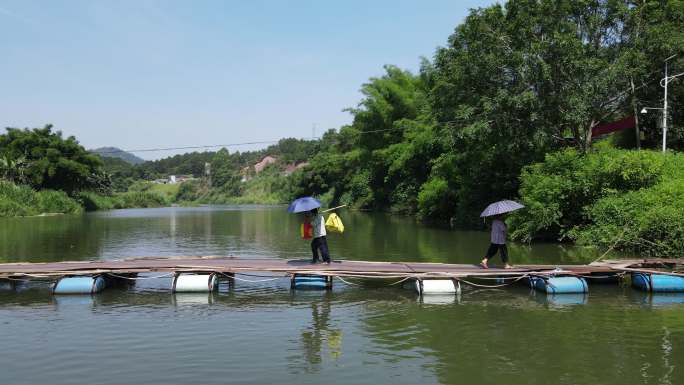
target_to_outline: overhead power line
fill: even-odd
[[[106,154],[125,153],[123,152],[132,153],[168,151],[183,150],[204,149],[230,147],[234,147],[238,146],[251,145],[276,144],[282,139],[277,140],[259,141],[223,144],[203,145],[199,145],[176,147],[154,148],[123,150],[99,151],[93,152],[101,155]],[[360,131],[355,134],[367,134],[391,131],[403,130],[403,128],[392,128],[390,129],[386,129],[366,131]],[[320,137],[316,137],[312,138],[305,138],[300,140],[313,140],[320,139]]]
[[[226,144],[204,145],[187,146],[179,147],[153,148],[141,149],[123,150],[101,151],[97,151],[94,153],[101,154],[109,154],[126,152],[131,153],[149,152],[166,151],[179,150],[202,149],[214,148],[227,147],[232,147],[246,145],[271,144],[279,143],[279,140],[272,140],[270,141],[258,141],[252,142],[232,143]]]

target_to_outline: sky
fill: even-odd
[[[66,135],[73,135],[88,149],[109,145],[128,150],[269,141],[286,137],[307,138],[351,122],[351,116],[343,109],[356,106],[361,99],[360,86],[372,76],[382,76],[385,63],[417,72],[421,56],[432,58],[437,47],[447,45],[447,38],[472,8],[487,6],[494,1],[459,0],[289,1],[144,1],[62,1],[0,0],[0,127],[40,127],[49,123]],[[154,159],[185,151],[137,152],[143,159]],[[231,152],[263,148],[265,144],[228,147]]]

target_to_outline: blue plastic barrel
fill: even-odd
[[[652,292],[684,292],[684,277],[659,274],[641,273],[635,272],[631,274],[632,286],[641,290]]]
[[[295,275],[292,284],[293,288],[298,289],[303,289],[324,290],[330,288],[329,282],[327,277],[323,276],[303,275]]]
[[[79,276],[75,277],[62,277],[56,282],[53,288],[53,294],[89,294],[98,292],[104,289],[105,285],[105,279],[101,276]]]
[[[552,294],[581,293],[588,293],[588,284],[584,278],[576,277],[533,277],[529,279],[531,284],[536,290]]]

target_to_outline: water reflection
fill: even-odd
[[[419,302],[424,305],[444,305],[457,304],[461,302],[461,293],[456,293],[454,294],[431,294],[427,295],[417,296]]]
[[[57,322],[65,338],[81,341],[81,329],[90,330],[87,338],[101,344],[114,342],[123,329],[135,334],[140,348],[135,358],[146,352],[169,349],[190,360],[197,346],[210,346],[225,365],[248,366],[256,359],[263,370],[278,373],[277,365],[284,364],[291,383],[299,375],[330,375],[334,367],[353,367],[371,379],[375,371],[386,372],[387,367],[408,378],[417,373],[424,379],[434,377],[438,383],[528,383],[619,384],[625,378],[646,378],[645,383],[681,383],[684,374],[678,364],[684,360],[684,306],[678,305],[649,307],[654,298],[627,288],[612,287],[584,296],[548,296],[523,287],[483,290],[464,289],[462,297],[452,296],[453,300],[430,305],[430,295],[420,299],[413,291],[396,288],[338,288],[332,291],[291,292],[285,280],[249,286],[245,284],[230,291],[191,294],[148,291],[137,288],[108,290],[96,295],[50,296],[48,287],[24,288],[22,292],[0,292],[0,301],[37,327],[42,319]],[[112,350],[103,347],[96,357],[111,356]],[[12,338],[5,343],[6,348],[13,349],[19,341]],[[10,320],[7,331],[16,331],[20,324]],[[7,321],[7,313],[0,308],[0,322]],[[218,369],[193,361],[205,371]],[[43,349],[56,350],[56,346],[48,342]],[[73,357],[88,363],[90,358],[77,355]],[[135,368],[136,362],[123,360],[125,364]],[[218,336],[227,343],[213,344]],[[668,296],[662,298],[678,299],[682,296]]]
[[[299,230],[300,216],[287,214],[283,207],[234,206],[214,206],[209,207],[114,210],[115,211],[50,217],[0,219],[0,262],[105,259],[139,256],[201,255],[231,255],[285,258],[301,258],[309,255],[308,242],[300,239]],[[347,227],[344,235],[330,234],[329,242],[333,259],[380,260],[469,263],[479,260],[490,240],[487,232],[463,231],[420,225],[412,218],[345,210],[340,213]],[[510,253],[514,263],[580,263],[594,259],[597,254],[595,250],[568,245],[548,244],[521,245],[510,244]]]
[[[677,365],[684,357],[684,350],[673,348],[672,337],[684,344],[684,316],[684,307],[672,307],[672,318],[647,312],[640,306],[630,306],[628,301],[609,295],[597,295],[591,302],[586,295],[546,296],[520,288],[520,290],[498,291],[464,291],[464,299],[460,306],[402,306],[399,311],[393,306],[385,304],[372,304],[363,316],[370,337],[382,348],[376,351],[390,361],[397,351],[405,357],[430,356],[435,362],[424,366],[433,370],[442,383],[513,383],[546,384],[550,383],[613,384],[621,383],[619,378],[639,377],[643,362],[648,362],[648,376],[656,383],[678,383],[671,378],[684,379],[684,371]],[[588,365],[592,368],[588,373],[579,369]],[[661,334],[664,327],[672,331],[665,335]],[[563,310],[550,312],[549,308]]]
[[[674,371],[676,366],[671,361],[671,355],[673,348],[671,340],[671,333],[668,327],[664,326],[662,329],[663,334],[661,346],[662,350],[663,365],[665,369],[665,372],[659,382],[662,384],[672,384],[672,375]]]
[[[87,309],[93,309],[96,305],[96,300],[102,298],[96,295],[83,294],[81,295],[54,295],[53,299],[53,303],[56,309],[60,311],[77,311]]]
[[[216,295],[215,293],[173,293],[172,296],[172,302],[175,307],[185,306],[209,305],[214,303]]]
[[[0,262],[43,262],[59,260],[74,260],[97,259],[102,250],[103,235],[106,231],[107,223],[84,215],[65,215],[63,216],[20,218],[0,218]]]
[[[643,305],[653,307],[663,307],[680,305],[684,305],[684,293],[655,293],[643,292],[634,290],[631,294],[632,298],[637,302]]]
[[[51,296],[49,282],[11,285],[0,280],[0,322],[3,332],[3,347],[0,351],[4,379],[8,383],[67,383],[74,378],[95,383],[105,378],[121,382],[178,383],[196,382],[196,373],[204,373],[203,382],[221,384],[228,378],[237,383],[387,383],[616,384],[638,381],[645,383],[684,383],[684,294],[649,294],[616,285],[591,286],[589,295],[549,296],[515,285],[501,289],[463,289],[462,295],[418,297],[414,290],[391,286],[385,281],[359,286],[336,285],[332,291],[290,291],[287,278],[261,282],[237,281],[231,288],[223,281],[218,292],[209,294],[170,293],[171,277],[140,280],[90,296]],[[0,259],[22,261],[127,257],[141,255],[238,255],[296,259],[308,254],[308,242],[299,239],[297,216],[286,214],[283,208],[200,207],[118,211],[85,215],[0,221]],[[475,262],[488,244],[488,234],[418,226],[411,218],[351,212],[342,212],[348,230],[344,235],[329,237],[333,258],[451,262]],[[511,253],[516,263],[582,262],[592,258],[590,251],[565,245],[537,244],[531,246],[511,245]],[[241,277],[258,281],[263,277]]]
[[[15,291],[16,281],[12,280],[10,280],[0,279],[0,291],[9,291],[13,292]]]
[[[587,293],[574,293],[554,294],[544,293],[533,291],[532,296],[539,303],[550,307],[561,308],[578,305],[586,305],[589,297]]]
[[[306,298],[310,302],[299,309],[310,314],[310,318],[304,320],[304,324],[299,333],[299,341],[291,341],[300,347],[295,350],[300,353],[289,357],[289,367],[291,372],[296,373],[302,372],[311,373],[318,372],[325,361],[334,361],[340,358],[342,354],[342,329],[334,326],[335,322],[331,321],[331,311],[335,296],[329,291],[297,291],[293,296],[293,300],[300,301]]]

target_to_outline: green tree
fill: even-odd
[[[233,196],[239,195],[240,191],[240,181],[241,179],[239,166],[236,161],[235,157],[232,156],[227,149],[224,148],[215,153],[211,161],[212,171],[211,179],[212,181],[212,185]]]
[[[127,162],[125,160],[118,158],[101,156],[101,158],[105,172],[111,177],[113,190],[119,192],[125,192],[136,180],[143,179],[147,179],[145,174],[141,172],[143,169]]]
[[[6,180],[14,182],[18,184],[24,184],[26,181],[26,170],[27,164],[26,159],[22,156],[14,157],[9,151],[5,151],[0,158],[0,177]]]
[[[6,160],[11,160],[15,168],[18,163],[22,163],[21,180],[17,182],[25,182],[37,189],[48,189],[61,190],[71,194],[83,190],[108,190],[111,182],[102,169],[102,163],[99,157],[86,151],[73,136],[64,139],[60,131],[52,132],[52,125],[47,125],[43,128],[27,129],[7,128],[7,133],[0,135],[0,152]],[[14,173],[15,180],[19,174]]]
[[[645,145],[652,148],[661,148],[662,116],[656,112],[643,115],[638,114],[641,107],[662,105],[663,89],[659,84],[664,75],[664,59],[676,54],[678,55],[669,61],[670,75],[684,72],[684,27],[684,1],[642,1],[636,0],[626,2],[629,8],[629,13],[626,25],[628,40],[624,47],[629,65],[630,87],[629,91],[632,104],[632,112],[638,117],[640,128],[645,134]],[[684,101],[684,89],[681,77],[672,82],[668,88],[670,106],[668,113],[670,117],[668,124],[668,148],[680,150],[684,149],[684,110],[672,106],[680,106]],[[634,89],[630,89],[633,83]]]
[[[431,112],[437,123],[446,153],[439,167],[457,171],[449,178],[444,178],[457,202],[455,210],[458,218],[474,220],[477,212],[487,202],[514,197],[518,189],[518,176],[522,167],[541,160],[546,152],[572,145],[581,153],[591,151],[593,127],[634,113],[634,104],[643,104],[642,96],[635,102],[630,86],[634,82],[638,92],[646,95],[661,91],[652,76],[658,76],[664,52],[681,52],[681,25],[681,2],[633,2],[612,0],[594,1],[543,1],[512,1],[473,11],[449,38],[447,46],[437,51],[433,67],[424,72],[428,79]],[[653,57],[639,53],[646,45],[650,45]],[[673,12],[665,17],[665,10]],[[665,37],[672,33],[672,41]],[[454,163],[444,166],[446,160]]]
[[[430,116],[428,109],[425,78],[389,65],[384,67],[386,74],[377,78],[371,78],[369,82],[363,85],[361,91],[364,96],[357,108],[347,109],[353,116],[353,124],[339,133],[351,138],[358,151],[347,151],[343,157],[344,163],[356,168],[348,169],[338,179],[346,182],[334,190],[337,196],[342,197],[346,193],[349,198],[361,206],[381,209],[392,208],[400,211],[414,212],[418,190],[427,177],[429,170],[429,159],[434,155]]]
[[[286,164],[303,162],[309,160],[318,150],[318,141],[314,140],[306,140],[291,138],[280,139],[277,145],[271,146],[266,150],[266,153],[278,157],[282,162]]]

